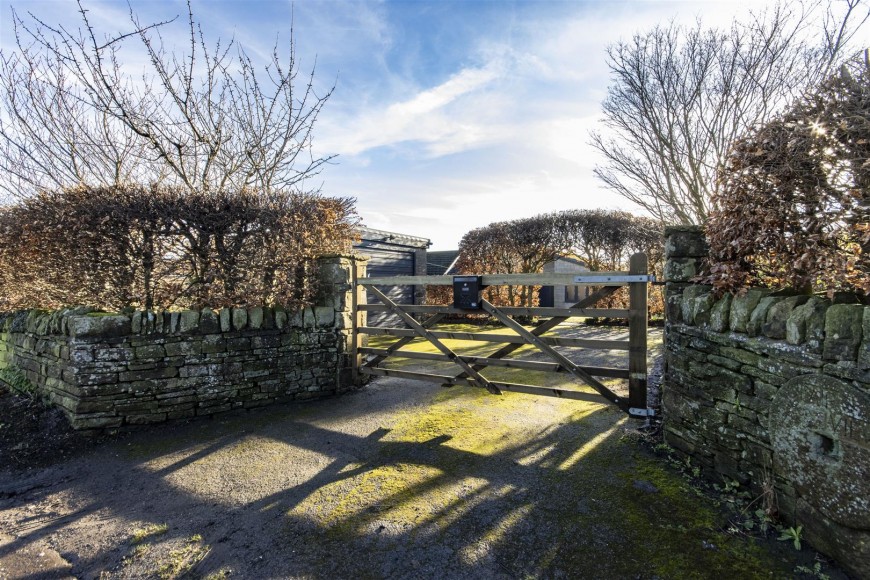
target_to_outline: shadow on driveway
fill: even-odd
[[[731,577],[790,577],[794,566],[743,539],[722,533],[716,510],[639,446],[630,422],[615,408],[596,404],[514,394],[495,397],[477,389],[441,387],[385,378],[356,393],[339,398],[186,425],[158,428],[100,448],[87,456],[31,474],[25,480],[10,472],[0,476],[0,578],[5,564],[9,577],[58,577],[65,573],[84,578],[174,577],[189,572],[195,577],[428,578],[682,578]],[[130,538],[149,525],[167,524],[157,530],[135,544]],[[62,563],[39,564],[39,554],[59,554]],[[32,555],[30,567],[20,563],[23,555]]]

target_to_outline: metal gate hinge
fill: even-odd
[[[635,283],[640,282],[651,283],[656,281],[655,275],[594,275],[594,272],[586,275],[578,275],[573,278],[573,282],[578,283],[599,283],[603,285],[608,282],[615,283]]]
[[[655,410],[650,408],[639,408],[631,407],[629,410],[629,414],[633,416],[644,417],[650,417],[655,416]]]

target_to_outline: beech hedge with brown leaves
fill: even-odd
[[[847,291],[870,297],[870,62],[866,54],[863,62],[855,60],[850,68],[846,66],[774,120],[749,132],[735,143],[719,178],[720,186],[714,200],[716,207],[706,226],[711,252],[704,280],[722,291],[736,291],[754,285],[790,289],[805,293]]]
[[[627,269],[630,255],[641,251],[648,254],[651,271],[661,273],[663,254],[663,230],[655,220],[634,216],[626,212],[598,210],[567,210],[514,220],[493,223],[470,231],[464,235],[460,243],[460,254],[456,267],[457,273],[478,274],[532,273],[542,272],[545,264],[565,255],[576,255],[586,262],[591,270],[612,270]],[[488,287],[484,292],[485,297],[495,305],[532,306],[537,305],[538,287],[520,286]],[[599,307],[623,307],[628,300],[626,291],[600,303]],[[430,303],[442,303],[450,297],[448,289],[440,292],[431,290],[428,299]],[[660,293],[653,292],[650,303],[653,314],[663,312],[663,306]]]
[[[86,305],[111,310],[127,308],[191,308],[260,305],[298,305],[310,303],[314,294],[314,258],[325,253],[349,251],[356,219],[353,199],[325,197],[310,193],[280,192],[261,194],[250,190],[191,193],[172,188],[133,186],[80,187],[44,192],[0,209],[0,309],[33,308],[55,308],[71,305]]]

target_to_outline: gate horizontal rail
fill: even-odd
[[[623,271],[594,272],[585,272],[581,275],[568,273],[506,274],[482,275],[482,283],[485,286],[514,285],[530,285],[609,286],[625,286],[633,283],[648,282],[653,281],[653,277],[646,274],[639,274]],[[361,286],[431,285],[453,286],[453,276],[447,276],[399,276],[360,278],[357,282]]]
[[[458,355],[464,361],[473,364],[549,372],[566,372],[558,363],[515,359],[498,359],[478,356]],[[447,356],[442,354],[405,350],[390,351],[382,348],[362,347],[359,350],[361,354],[367,354],[384,357],[394,357],[421,360],[427,360],[447,362],[452,361]],[[598,367],[580,366],[580,368],[589,374],[595,376],[614,378],[629,378],[629,371],[624,369],[605,367]]]
[[[575,347],[602,350],[621,350],[628,351],[630,347],[628,341],[622,340],[579,339],[545,336],[540,339],[548,345],[556,346]],[[482,342],[509,343],[523,345],[530,344],[522,336],[448,331],[429,331],[436,338]],[[364,334],[377,335],[386,335],[400,337],[419,337],[415,330],[389,327],[360,327],[359,331]]]
[[[499,311],[510,316],[543,317],[563,317],[567,318],[576,317],[603,317],[621,319],[626,319],[630,317],[630,309],[578,309],[543,307],[499,307]],[[422,314],[468,314],[469,311],[449,306],[427,305],[409,305],[401,304],[402,310],[409,313]],[[360,310],[368,312],[387,312],[391,311],[388,306],[379,304],[360,305]]]
[[[461,384],[482,387],[496,394],[507,391],[599,402],[610,402],[637,418],[653,415],[646,402],[647,372],[647,290],[654,277],[647,274],[647,256],[635,253],[631,258],[629,271],[604,272],[482,275],[481,287],[505,285],[530,286],[563,285],[600,287],[594,293],[568,308],[522,307],[497,307],[480,298],[481,310],[467,310],[448,305],[437,306],[397,304],[377,287],[404,285],[454,285],[453,276],[403,276],[359,278],[354,274],[354,313],[353,344],[356,372],[363,375],[400,377],[449,385]],[[595,389],[597,393],[493,381],[478,372],[490,366],[570,374]],[[629,324],[629,340],[606,340],[544,336],[562,322],[576,317],[602,317],[627,319]],[[553,346],[628,351],[628,369],[577,365]],[[488,314],[503,324],[511,334],[433,330],[432,327],[451,314]],[[461,373],[450,375],[405,370],[378,365],[391,358],[452,362],[460,367]],[[442,339],[504,344],[486,357],[455,353]],[[397,316],[409,328],[369,327],[364,324],[365,312],[389,312]],[[625,285],[629,290],[629,309],[589,308]],[[504,358],[527,344],[552,360],[547,362]],[[617,395],[595,377],[628,378],[629,394],[627,398]],[[384,335],[396,337],[396,341],[383,348],[365,347],[360,337],[366,335]],[[421,352],[402,348],[421,338],[437,348],[441,353]],[[517,316],[546,318],[530,329],[511,318]],[[383,304],[364,304],[365,287]],[[424,321],[415,320],[410,314],[429,315]]]
[[[549,396],[554,396],[574,400],[579,400],[604,404],[608,401],[600,394],[554,388],[494,381],[489,381],[492,385],[504,391]],[[364,374],[379,376],[387,376],[433,382],[441,384],[477,386],[472,379],[465,377],[442,375],[376,367],[365,367],[360,371]]]

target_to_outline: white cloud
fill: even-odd
[[[421,153],[430,158],[437,158],[477,148],[512,142],[526,144],[532,141],[569,159],[572,151],[583,151],[592,123],[588,121],[598,112],[602,88],[591,92],[589,86],[607,86],[607,70],[603,56],[603,48],[608,40],[612,40],[615,29],[633,31],[631,22],[640,23],[643,19],[635,14],[631,21],[615,26],[622,12],[597,8],[567,20],[535,20],[522,25],[514,42],[486,38],[476,39],[469,49],[469,58],[486,64],[464,68],[440,85],[422,90],[410,97],[371,111],[358,108],[341,115],[322,119],[317,146],[324,151],[353,157],[380,147],[416,145],[405,154]],[[577,135],[577,124],[561,125],[567,119],[584,118],[583,135]],[[542,131],[555,142],[543,142]]]
[[[738,2],[647,2],[578,4],[575,14],[551,17],[534,6],[508,34],[476,38],[468,48],[468,59],[485,65],[461,68],[449,81],[370,112],[344,118],[329,129],[330,145],[346,156],[342,162],[353,167],[353,155],[363,153],[372,163],[346,181],[338,170],[328,177],[338,190],[358,197],[361,215],[376,214],[379,227],[432,238],[435,250],[455,247],[464,232],[491,222],[568,208],[599,208],[636,210],[631,204],[603,187],[592,174],[599,154],[589,145],[589,131],[597,128],[601,103],[610,80],[605,51],[607,45],[671,20],[690,25],[700,16],[705,24],[727,26],[735,15],[746,15],[749,9],[757,9],[765,3],[749,0]],[[389,156],[377,148],[392,145]]]
[[[321,135],[318,139],[319,147],[326,151],[349,155],[358,155],[375,148],[409,142],[419,142],[427,145],[429,154],[437,156],[458,151],[488,140],[492,132],[482,121],[486,117],[474,114],[475,107],[466,108],[455,106],[460,99],[467,103],[474,101],[465,99],[479,93],[490,86],[504,74],[503,64],[494,62],[483,67],[463,69],[440,85],[419,92],[411,98],[391,104],[381,109],[366,113],[350,120],[334,120],[331,125],[325,118]]]
[[[478,89],[494,80],[499,75],[493,70],[495,66],[481,69],[464,69],[444,83],[430,90],[424,91],[409,101],[392,105],[387,110],[388,114],[410,119],[420,115],[434,111],[443,107],[461,96]]]
[[[503,175],[490,181],[445,179],[436,183],[426,182],[394,184],[390,198],[367,198],[359,200],[359,209],[367,224],[390,231],[398,231],[430,238],[435,250],[455,249],[462,235],[470,230],[493,222],[535,215],[549,211],[576,208],[630,209],[628,203],[620,199],[615,199],[595,182],[590,173],[582,174],[545,169],[534,172],[521,172]],[[424,195],[404,195],[411,190]],[[428,200],[420,203],[421,196]]]
[[[536,133],[538,145],[553,155],[569,161],[583,167],[591,168],[595,152],[589,144],[590,139],[589,132],[595,128],[600,117],[597,113],[583,117],[564,117],[549,119],[539,123]]]

